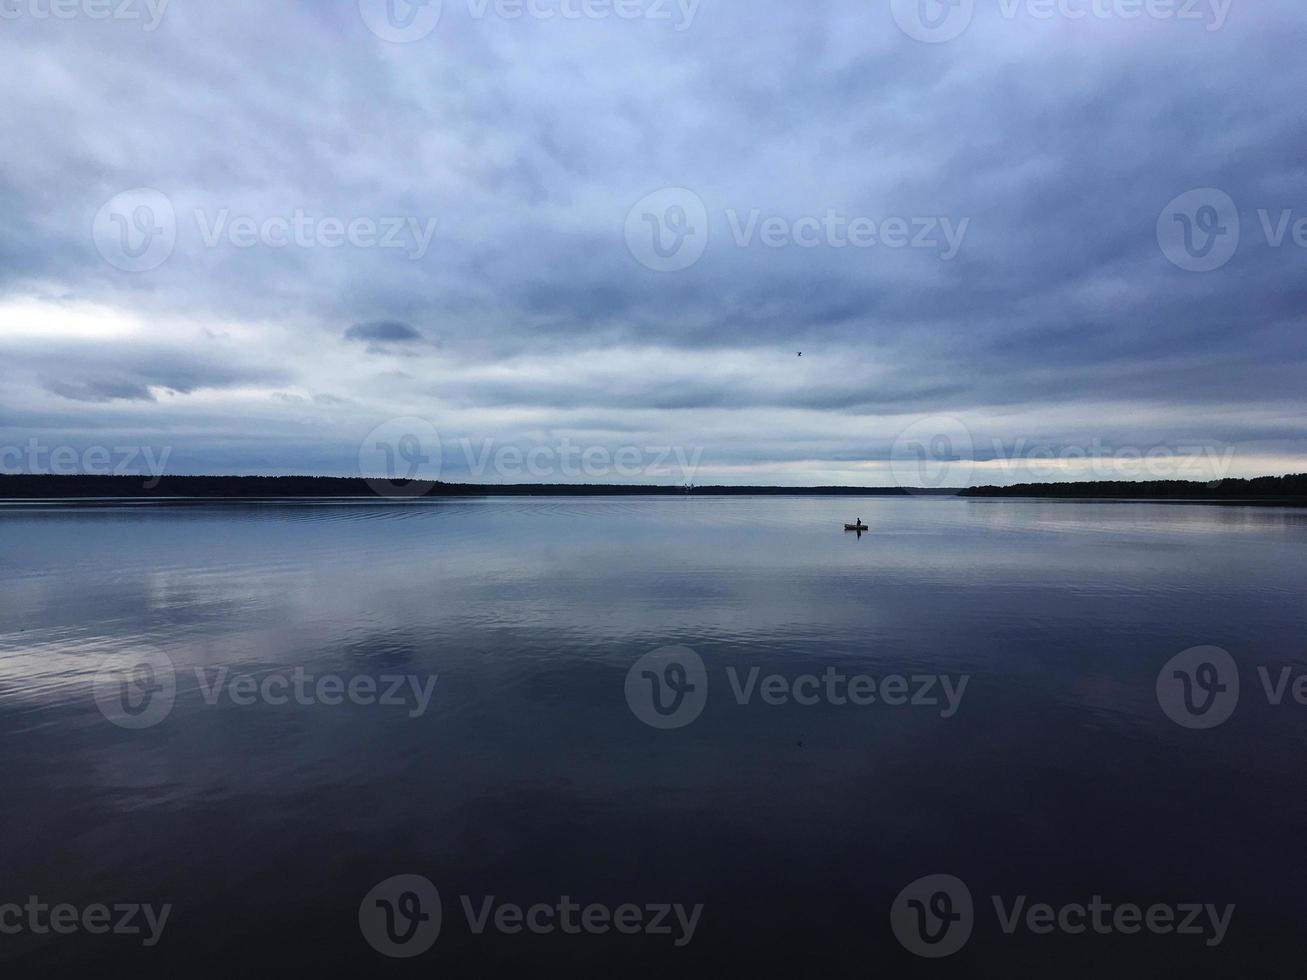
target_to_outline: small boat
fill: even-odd
[[[864,532],[869,531],[869,526],[859,523],[857,524],[845,524],[844,527],[846,531],[851,531]]]

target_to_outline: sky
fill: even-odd
[[[506,0],[0,0],[0,364],[0,472],[132,472],[405,476],[491,483],[554,482],[948,486],[1046,479],[1210,479],[1307,471],[1303,389],[1307,373],[1307,6],[1296,0]]]

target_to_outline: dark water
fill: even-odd
[[[0,967],[7,975],[190,976],[923,976],[1299,976],[1307,942],[1307,706],[1269,703],[1256,668],[1307,670],[1307,512],[1139,503],[691,498],[503,500],[406,505],[358,504],[32,506],[0,508],[0,903],[171,905],[156,945],[144,933],[0,934]],[[1003,931],[993,897],[1013,902],[1235,905],[1219,944],[1212,933]],[[947,960],[922,959],[903,947],[890,923],[897,895],[914,880],[939,873],[966,883],[976,908],[969,942]],[[1224,647],[1239,666],[1238,707],[1224,724],[1202,731],[1171,721],[1158,702],[1157,676],[1169,659],[1195,646]],[[375,887],[400,874],[429,878],[443,900],[440,936],[424,955],[405,961],[381,956],[360,928],[360,906]],[[698,719],[666,731],[643,723],[625,696],[628,672],[642,656],[665,646],[691,647],[706,664]],[[909,704],[737,701],[750,668],[792,679],[808,674],[907,678]],[[637,906],[621,932],[472,929],[459,896],[493,903]],[[349,698],[234,696],[218,677],[291,683],[297,667],[304,678],[409,683],[399,705]],[[430,902],[407,882],[386,886],[397,937]],[[645,934],[659,904],[703,905],[691,940],[669,913],[670,934]],[[910,703],[926,676],[968,681],[956,706]],[[96,702],[123,680],[140,729],[121,728]],[[873,531],[859,540],[839,527],[860,514]],[[175,699],[169,704],[160,654],[175,667]],[[650,676],[670,684],[681,677],[656,661]]]

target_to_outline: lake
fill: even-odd
[[[1307,511],[1150,503],[924,498],[523,498],[412,502],[32,503],[0,506],[0,962],[28,976],[395,975],[896,976],[1296,975],[1306,910],[1301,835],[1307,813],[1307,681]],[[872,529],[860,538],[841,529],[859,515]]]

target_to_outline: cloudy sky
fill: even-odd
[[[634,0],[171,0],[0,0],[0,133],[0,469],[98,468],[145,449],[174,473],[380,473],[392,464],[455,480],[896,484],[1006,483],[1028,478],[1245,475],[1307,471],[1303,389],[1307,365],[1307,7],[1298,0]]]

